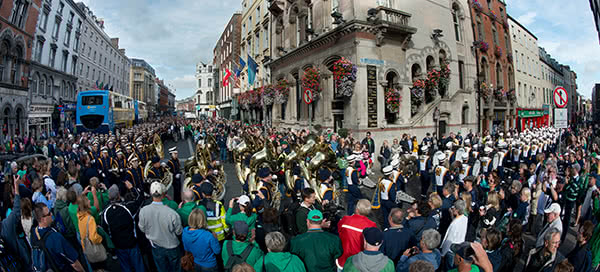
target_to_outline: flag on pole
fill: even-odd
[[[255,80],[257,70],[258,66],[256,62],[252,59],[250,55],[248,55],[248,79],[249,85],[251,85],[252,86]]]
[[[100,83],[99,88],[101,90],[105,89],[104,88],[104,83],[102,83],[104,82]]]
[[[246,64],[242,58],[240,57],[239,61],[240,65],[240,68],[239,69],[241,73],[241,70],[243,70]],[[239,78],[239,75],[238,76]]]
[[[222,81],[223,87],[226,87],[229,83],[229,79],[231,75],[231,72],[227,67],[223,73],[223,83]]]
[[[95,83],[95,84],[94,88],[97,89],[99,89],[99,84],[98,79]]]
[[[239,88],[240,86],[239,77],[241,72],[239,68],[237,67],[235,68],[234,69],[234,74],[233,72],[234,82],[234,88]]]

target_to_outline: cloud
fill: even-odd
[[[83,0],[90,8],[96,16],[105,20],[105,32],[111,37],[120,37],[119,46],[126,49],[127,57],[144,59],[155,68],[158,77],[177,88],[176,99],[182,99],[193,95],[196,90],[194,74],[197,62],[201,61],[212,63],[213,49],[225,26],[236,11],[241,8],[241,0],[135,0]]]
[[[530,12],[525,13],[527,14],[522,15],[515,19],[523,25],[527,26],[533,23],[537,14],[537,13],[532,11]]]

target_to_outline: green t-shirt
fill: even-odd
[[[177,209],[177,213],[180,215],[182,222],[182,226],[184,227],[188,226],[188,220],[189,216],[193,210],[197,208],[201,209],[204,213],[205,217],[206,215],[206,208],[202,205],[197,205],[196,203],[192,202],[188,202],[184,204],[183,204],[181,208]]]
[[[480,270],[478,266],[474,264],[471,265],[471,270],[469,271],[474,272],[479,272]],[[458,268],[455,268],[448,271],[449,272],[458,272]]]
[[[237,221],[243,221],[247,223],[250,231],[254,229],[255,229],[255,225],[256,223],[257,217],[256,213],[253,213],[249,216],[246,215],[246,213],[241,212],[234,214],[232,214],[232,208],[229,208],[226,213],[226,222],[229,226],[233,226],[233,223]]]
[[[253,248],[251,252],[246,261],[249,265],[254,266],[257,261],[263,256],[263,252],[255,245],[244,242],[235,241],[227,240],[223,242],[223,247],[221,253],[223,264],[226,265],[229,259],[229,253],[227,249],[228,243],[233,243],[232,246],[233,254],[241,255],[247,246],[252,246]]]
[[[96,193],[99,203],[99,210],[102,211],[103,211],[106,206],[111,202],[109,202],[108,193],[105,191],[102,192],[98,191]],[[94,201],[92,192],[87,193],[87,197],[90,201],[90,205],[93,206],[94,206]]]
[[[165,197],[164,199],[163,197],[162,203],[167,206],[171,208],[175,211],[179,210],[178,209],[178,204],[176,202]]]
[[[343,250],[340,238],[330,233],[319,230],[309,230],[305,233],[294,237],[291,241],[290,252],[298,256],[304,263],[308,272],[327,271],[336,271],[335,260],[342,255]]]

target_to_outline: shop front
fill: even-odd
[[[518,120],[517,122],[519,130],[522,131],[526,129],[538,128],[550,125],[549,124],[549,115],[542,109],[521,109],[517,108],[516,112]]]

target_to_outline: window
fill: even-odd
[[[519,51],[515,50],[515,57],[514,55],[516,68],[518,70],[520,70],[519,62],[518,58],[519,54],[518,56],[518,52]]]
[[[200,79],[198,79],[198,87],[201,88],[202,86],[202,82],[201,84],[202,80]]]
[[[73,24],[74,14],[73,12],[70,12],[69,15],[68,23],[71,24]]]
[[[89,78],[90,67],[88,66],[86,66],[86,78]]]
[[[64,3],[62,2],[59,3],[59,8],[57,12],[58,12],[58,14],[62,15],[62,13],[64,9]]]
[[[420,79],[421,75],[421,69],[420,65],[415,63],[415,64],[412,65],[411,70],[411,77],[413,84],[416,80]]]
[[[41,24],[40,25],[40,30],[41,28],[44,32],[46,30],[48,19],[48,11],[44,9],[42,13],[41,19],[40,20]]]
[[[56,39],[58,39],[59,32],[60,28],[60,22],[61,22],[60,20],[56,20],[54,26],[52,37]]]
[[[492,32],[494,45],[498,45],[498,36],[495,26],[492,26]]]
[[[260,20],[261,16],[261,11],[260,7],[257,7],[256,9],[256,13],[257,25]]]
[[[43,48],[43,42],[39,41],[37,41],[36,49],[34,57],[35,61],[41,63],[41,59]]]
[[[71,28],[67,27],[65,37],[64,43],[66,47],[69,47],[70,41],[71,32]]]
[[[49,63],[48,63],[50,67],[54,68],[56,53],[56,48],[52,48],[50,54],[49,59]]]
[[[210,78],[208,78],[208,87],[212,87],[212,79]]]
[[[263,38],[264,36],[264,42],[263,47],[266,48],[270,46],[269,43],[269,36],[268,29],[264,29]]]
[[[24,28],[25,19],[27,12],[29,4],[30,3],[23,0],[16,0],[14,4],[12,13],[11,22],[13,24],[20,28]]]
[[[64,51],[63,53],[62,66],[62,71],[67,72],[68,60],[68,53],[69,55],[68,51]]]
[[[72,69],[71,73],[74,75],[76,75],[77,65],[77,58],[78,57],[74,56],[72,58]]]
[[[453,3],[452,8],[452,14],[454,26],[455,36],[456,41],[459,42],[461,41],[461,31],[459,17],[459,13],[460,11],[457,3]]]
[[[260,41],[260,32],[257,32],[255,38],[256,42],[255,43],[255,47],[254,54],[260,54],[260,45],[259,47]]]
[[[79,35],[76,34],[75,37],[74,44],[74,48],[73,48],[75,52],[77,52],[79,47]]]
[[[40,78],[40,82],[39,86],[38,91],[40,95],[44,95],[45,93],[46,84],[47,80],[46,81],[46,77],[45,75],[41,77]]]
[[[103,103],[103,97],[99,95],[95,95],[93,96],[85,96],[81,97],[82,101],[82,105],[86,106],[89,105],[102,105]]]
[[[510,50],[510,46],[509,37],[507,33],[506,32],[504,33],[505,45],[506,51],[509,52]]]
[[[31,89],[33,94],[37,94],[38,90],[39,74],[37,73],[35,73],[32,79]]]
[[[503,87],[503,76],[502,69],[500,63],[497,63],[496,66],[496,87],[498,88]]]
[[[464,89],[464,79],[465,81],[464,74],[464,63],[463,61],[459,61],[458,63],[459,69],[459,87],[460,89]]]
[[[483,76],[484,80],[484,82],[488,83],[490,82],[489,67],[486,59],[484,58],[482,58],[481,65],[481,72]]]
[[[468,119],[469,113],[468,115],[469,109],[469,108],[467,104],[466,104],[462,106],[461,123],[463,125],[467,125],[468,123]]]
[[[485,34],[483,30],[481,15],[477,15],[477,31],[479,40],[483,41],[484,39],[485,41]]]

